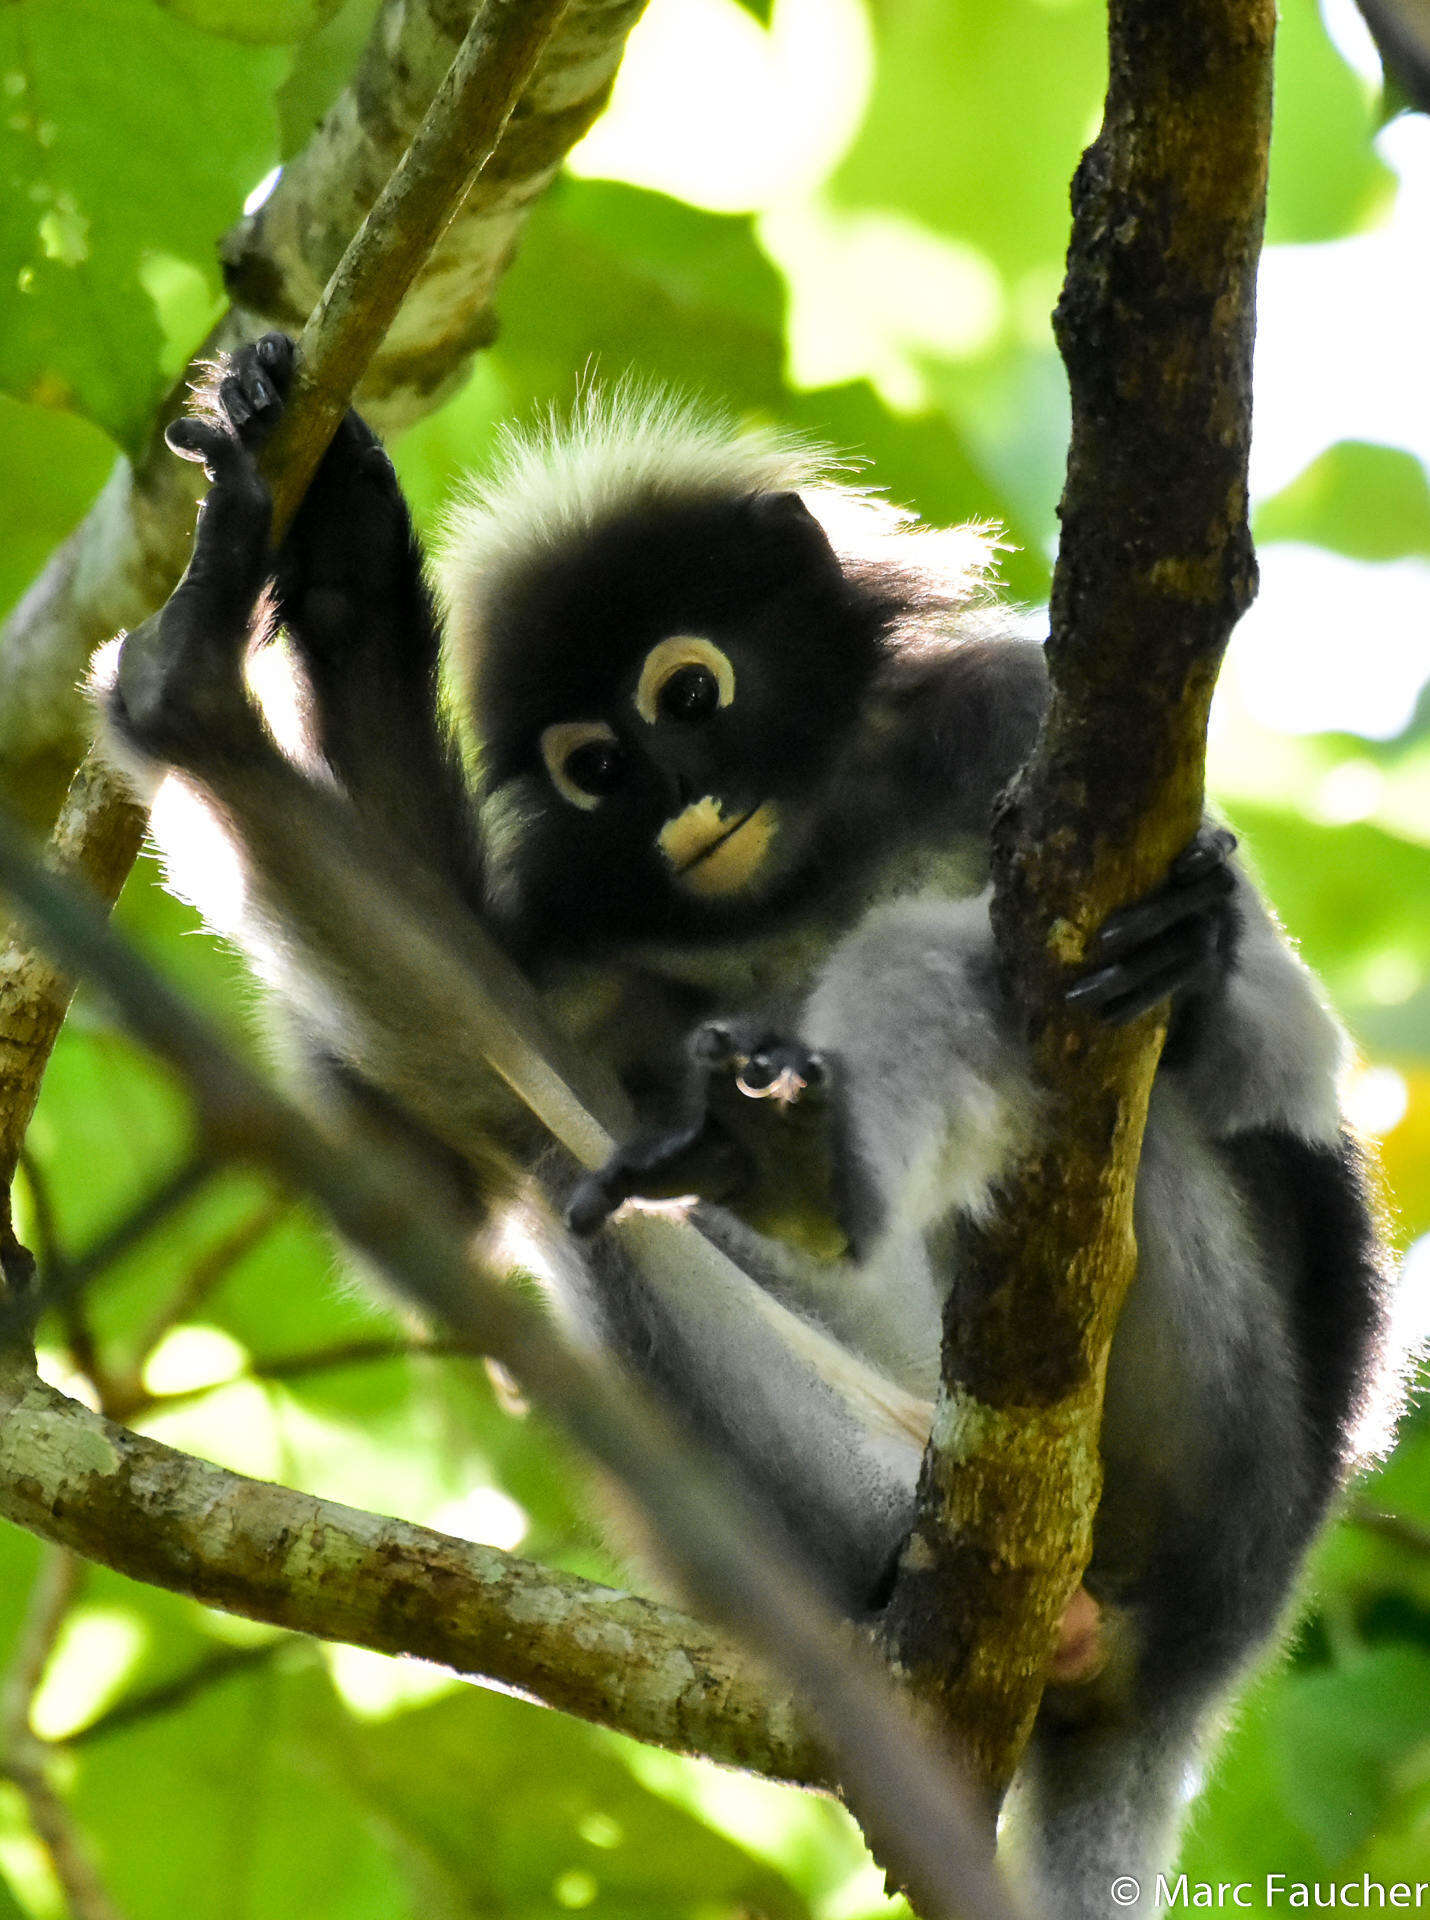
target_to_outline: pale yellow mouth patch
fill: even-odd
[[[707,795],[667,822],[657,838],[662,853],[674,870],[678,884],[685,890],[709,897],[738,892],[753,882],[763,866],[775,835],[776,809],[767,802],[745,815],[727,816],[717,798]]]

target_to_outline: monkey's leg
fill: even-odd
[[[1117,1912],[1150,1915],[1163,1909],[1156,1901],[1158,1873],[1171,1876],[1200,1742],[1200,1714],[1182,1702],[1150,1706],[1138,1717],[1109,1707],[1104,1718],[1093,1705],[1087,1719],[1063,1717],[1064,1690],[1054,1690],[1046,1700],[1007,1809],[1006,1842],[1015,1881],[1025,1886],[1031,1909],[1064,1920],[1103,1920]]]

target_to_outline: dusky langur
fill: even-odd
[[[986,530],[935,531],[827,477],[807,447],[635,391],[585,401],[570,425],[510,438],[494,471],[452,515],[444,556],[445,632],[391,464],[356,415],[347,416],[279,550],[254,456],[284,407],[292,344],[272,334],[236,356],[169,440],[211,478],[190,564],[143,659],[123,657],[106,705],[118,751],[150,781],[172,768],[209,799],[244,866],[249,901],[235,928],[293,1004],[311,1066],[409,1111],[481,1173],[496,1132],[587,1240],[584,1260],[564,1262],[571,1314],[653,1382],[774,1508],[852,1614],[878,1608],[912,1516],[921,1433],[891,1437],[886,1402],[929,1407],[937,1385],[945,1304],[958,1299],[960,1229],[997,1205],[1000,1177],[1041,1124],[1022,1035],[1000,988],[986,900],[989,809],[1032,745],[1047,698],[1042,651],[990,585]],[[1037,1910],[1069,1920],[1108,1914],[1112,1879],[1170,1866],[1190,1772],[1229,1691],[1276,1632],[1305,1549],[1347,1471],[1381,1347],[1387,1270],[1360,1154],[1339,1113],[1343,1036],[1217,829],[1204,828],[1154,895],[1108,920],[1073,998],[1113,1021],[1171,1001],[1135,1200],[1139,1264],[1109,1362],[1096,1542],[1014,1799]],[[290,895],[259,791],[280,756],[242,684],[244,659],[281,629],[305,692],[292,757],[464,914],[479,918],[534,981],[554,1022],[620,1076],[642,1125],[605,1168],[579,1179],[491,1080],[453,1062],[441,1032],[408,1028],[365,962],[361,935]],[[654,1289],[601,1223],[622,1204],[695,1192],[702,1226],[743,1271],[747,1296]],[[820,1245],[789,1225],[830,1217]]]

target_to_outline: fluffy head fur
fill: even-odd
[[[601,527],[650,512],[797,491],[852,579],[877,573],[896,582],[906,615],[890,639],[924,637],[990,603],[998,531],[986,522],[945,530],[922,527],[916,516],[841,478],[851,464],[797,432],[737,423],[729,414],[639,382],[626,380],[607,392],[588,387],[566,420],[552,410],[530,428],[505,428],[489,473],[476,476],[447,516],[437,562],[454,685],[465,690],[480,678],[489,617],[517,581]]]

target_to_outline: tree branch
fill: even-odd
[[[447,233],[442,293],[453,297],[454,245],[482,234],[467,265],[485,302],[510,253],[525,204],[509,200],[518,179],[529,196],[545,184],[572,141],[603,103],[639,0],[603,8],[599,32],[592,27],[593,0],[572,0],[580,19],[553,42],[552,27],[565,14],[566,0],[485,0],[414,136],[355,239],[343,250],[304,336],[299,390],[264,464],[275,483],[278,527],[290,517],[352,395],[353,386],[438,238]],[[0,713],[32,715],[37,694],[48,698],[48,727],[8,743],[0,722],[0,760],[24,752],[21,792],[34,785],[33,757],[67,749],[62,714],[77,719],[77,686],[91,652],[125,617],[103,582],[116,586],[112,568],[98,580],[83,527],[14,616],[0,655]],[[0,1179],[6,1197],[0,1227],[0,1256],[18,1273],[24,1259],[9,1218],[9,1189],[49,1056],[71,999],[73,984],[44,957],[11,947],[0,966]],[[141,844],[144,814],[98,756],[89,754],[70,783],[52,853],[63,870],[81,875],[108,905],[114,902]],[[191,525],[193,472],[162,445],[162,420],[128,495],[137,512],[127,532],[149,543],[141,589],[154,606],[170,590]],[[369,168],[408,127],[395,107],[383,122],[384,138],[375,154],[349,89],[291,174],[294,185],[275,189],[274,227],[292,196],[312,214],[309,196],[343,159],[366,187]],[[383,63],[402,60],[403,36],[382,38],[385,10],[355,89],[394,77]],[[240,338],[256,324],[237,309],[219,333],[227,340]],[[112,507],[113,482],[87,525],[98,539]],[[323,257],[322,245],[297,246],[291,233],[290,264]],[[330,210],[319,230],[330,248],[339,232]],[[505,254],[491,255],[493,223],[504,236]],[[510,124],[525,95],[528,105],[515,135]],[[401,104],[416,109],[409,72]],[[41,672],[43,687],[25,684],[30,669]],[[453,236],[453,215],[460,204],[462,232]],[[163,564],[152,540],[163,527]],[[455,347],[446,365],[449,374],[463,356]],[[481,186],[491,161],[498,179]],[[83,577],[87,600],[71,591]]]
[[[1114,1032],[1066,1009],[1061,996],[1108,911],[1151,890],[1200,821],[1207,710],[1224,647],[1256,581],[1245,507],[1255,275],[1263,220],[1274,20],[1272,0],[1111,0],[1109,88],[1102,129],[1073,182],[1074,228],[1056,328],[1072,387],[1073,423],[1048,654],[1054,696],[1038,748],[1003,809],[995,837],[995,931],[1046,1096],[1041,1149],[1019,1165],[995,1223],[971,1248],[921,1495],[921,1518],[891,1610],[890,1637],[904,1671],[973,1755],[976,1771],[996,1797],[1006,1786],[1031,1725],[1059,1619],[1087,1563],[1101,1474],[1098,1444],[1107,1349],[1135,1260],[1130,1207],[1147,1101],[1164,1028],[1156,1015]]]
[[[15,1367],[0,1375],[0,1516],[125,1575],[279,1628],[438,1663],[468,1677],[498,1681],[543,1703],[651,1743],[800,1784],[829,1784],[826,1766],[801,1717],[740,1648],[685,1613],[473,1543],[228,1472],[116,1425]]]

